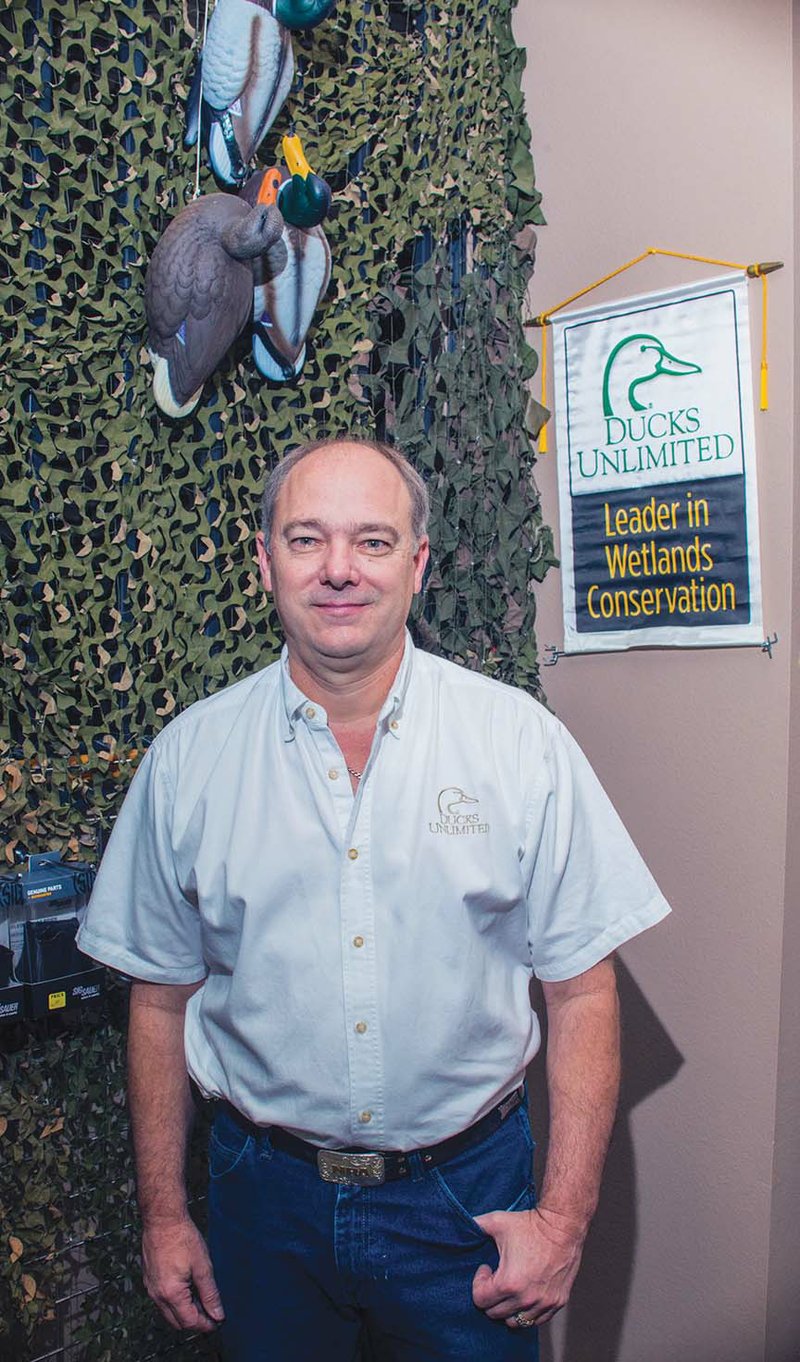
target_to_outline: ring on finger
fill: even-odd
[[[527,1317],[521,1312],[516,1312],[512,1317],[513,1322],[521,1328],[535,1327],[536,1320]]]

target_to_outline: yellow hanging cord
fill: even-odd
[[[768,410],[767,323],[767,273],[782,267],[782,262],[766,262],[759,264],[748,265],[716,258],[651,247],[637,256],[571,295],[553,307],[524,323],[528,326],[542,327],[541,364],[542,386],[541,404],[546,407],[547,391],[547,328],[552,315],[629,269],[651,256],[658,255],[687,260],[742,271],[751,277],[760,277],[762,281],[762,332],[760,394],[760,410]],[[548,450],[547,427],[546,422],[539,432],[539,451],[544,454]]]

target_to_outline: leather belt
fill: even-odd
[[[467,1129],[432,1146],[407,1152],[324,1149],[304,1140],[277,1126],[261,1127],[252,1122],[227,1102],[219,1104],[239,1126],[257,1137],[267,1136],[272,1147],[314,1165],[323,1180],[344,1185],[373,1186],[408,1176],[411,1170],[410,1159],[415,1154],[427,1168],[444,1163],[466,1149],[479,1143],[493,1133],[524,1101],[525,1089],[521,1086],[506,1097],[494,1108]]]

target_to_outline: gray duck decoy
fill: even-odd
[[[253,304],[253,262],[279,240],[285,225],[276,205],[256,200],[254,207],[236,196],[220,193],[197,199],[185,207],[169,225],[155,248],[145,280],[145,306],[149,329],[148,345],[154,366],[153,391],[157,405],[168,416],[179,418],[191,413],[199,400],[203,385],[248,322]]]

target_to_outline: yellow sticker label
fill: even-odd
[[[66,1007],[66,992],[60,991],[48,994],[48,1010],[54,1010]]]

